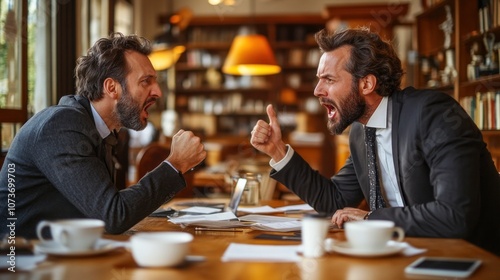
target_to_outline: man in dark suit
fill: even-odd
[[[323,53],[317,71],[318,82],[314,94],[327,111],[329,130],[334,134],[340,134],[350,125],[349,145],[351,155],[337,174],[331,178],[325,178],[312,168],[288,145],[283,142],[277,117],[272,106],[268,106],[269,123],[259,119],[252,132],[251,143],[255,148],[271,157],[272,177],[286,186],[318,211],[332,214],[332,223],[342,227],[345,222],[366,219],[391,220],[404,229],[408,236],[462,238],[500,255],[500,178],[484,142],[480,131],[467,114],[453,98],[443,93],[426,90],[419,91],[411,87],[401,90],[400,85],[403,72],[400,61],[390,44],[385,42],[376,34],[362,28],[329,33],[326,29],[317,33],[316,39]],[[374,171],[370,171],[369,157],[370,145],[365,144],[365,129],[375,131],[375,153]],[[356,207],[365,199],[370,207],[369,212]]]
[[[59,104],[45,109],[34,116],[24,125],[16,136],[8,152],[0,174],[0,219],[5,222],[14,217],[14,227],[0,227],[0,235],[11,234],[11,228],[17,237],[36,238],[35,230],[39,221],[72,218],[96,218],[104,221],[106,231],[113,234],[125,231],[158,208],[186,186],[182,174],[198,164],[207,156],[199,138],[191,132],[181,130],[173,136],[171,152],[164,162],[134,185],[119,191],[115,186],[113,173],[114,163],[110,157],[116,131],[123,127],[141,131],[146,125],[149,114],[148,110],[162,94],[157,79],[157,75],[148,57],[151,51],[150,41],[134,35],[126,36],[116,32],[109,37],[98,40],[85,56],[80,57],[75,70],[77,94],[61,98]]]

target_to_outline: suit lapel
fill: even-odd
[[[364,137],[365,137],[363,125],[355,121],[351,126],[350,132],[349,143],[350,148],[351,156],[354,159],[353,162],[355,168],[359,183],[365,196],[365,197],[369,197],[369,190],[368,167],[367,160],[366,147]]]
[[[402,107],[403,99],[403,91],[397,91],[391,96],[392,102],[392,130],[391,134],[392,140],[392,149],[394,166],[396,175],[397,183],[400,192],[402,197],[403,202],[406,204],[405,197],[401,185],[400,174],[399,151],[399,131],[400,115]]]

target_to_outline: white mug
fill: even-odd
[[[405,236],[404,229],[395,226],[394,222],[385,220],[362,220],[358,221],[353,221],[344,223],[346,237],[351,247],[357,249],[361,249],[370,252],[374,252],[385,249],[389,240],[402,241]],[[397,233],[397,238],[393,238],[394,233]]]
[[[132,253],[133,258],[138,265],[144,267],[164,267],[175,266],[183,263],[189,251],[189,246],[193,239],[193,237],[190,233],[184,232],[144,232],[133,235],[130,240]]]
[[[37,235],[40,240],[46,242],[53,241],[70,251],[83,251],[93,249],[97,241],[102,235],[105,223],[103,221],[96,219],[64,219],[66,220],[46,221],[41,221],[37,226]],[[42,231],[45,227],[49,227],[52,237],[52,241],[43,237]]]
[[[330,219],[323,215],[319,214],[311,214],[309,215],[305,215],[302,220],[302,228],[301,232],[302,244],[303,256],[307,258],[315,258],[323,256],[325,249],[325,241],[329,228],[331,224]]]

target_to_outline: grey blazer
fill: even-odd
[[[407,236],[463,238],[500,255],[500,178],[490,155],[482,138],[481,132],[457,102],[447,94],[430,91],[418,91],[411,87],[392,95],[392,147],[397,181],[404,203],[404,207],[394,207],[377,210],[370,215],[370,219],[392,220],[406,231]],[[345,164],[337,174],[330,179],[324,177],[310,167],[297,153],[280,172],[271,171],[271,176],[289,188],[318,211],[333,214],[336,210],[346,207],[356,207],[364,198],[369,199],[369,189],[363,126],[359,123],[354,123],[351,127],[349,139],[350,155]]]
[[[104,155],[99,152],[102,140],[96,128],[92,115],[89,100],[79,96],[64,96],[58,105],[47,108],[34,116],[20,129],[9,150],[0,174],[0,219],[6,222],[8,217],[7,200],[9,192],[6,183],[9,170],[15,177],[15,209],[13,213],[16,218],[16,236],[31,238],[36,237],[35,230],[37,223],[42,220],[89,217],[104,220],[107,233],[120,233],[128,229],[155,210],[163,203],[169,200],[179,191],[185,187],[185,179],[165,162],[144,177],[136,185],[117,191],[106,168]],[[0,235],[7,233],[7,227],[0,227]]]

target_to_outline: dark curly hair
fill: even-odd
[[[115,79],[126,89],[126,77],[129,72],[124,54],[128,51],[135,51],[148,56],[152,50],[151,43],[145,38],[135,35],[124,35],[118,32],[112,34],[107,38],[101,38],[88,50],[87,55],[78,58],[75,70],[76,86],[76,94],[87,97],[90,101],[95,101],[101,99],[103,95],[103,83],[106,78],[111,78]]]
[[[372,73],[377,79],[377,83],[376,92],[382,96],[389,96],[395,91],[400,90],[401,80],[404,73],[401,64],[401,62],[391,44],[385,41],[376,33],[370,31],[368,27],[363,27],[355,29],[344,29],[332,33],[325,29],[320,31],[315,34],[316,41],[323,52],[329,52],[345,45],[351,46],[351,55],[350,60],[346,65],[346,70],[353,75],[353,82],[357,84],[358,80]]]

